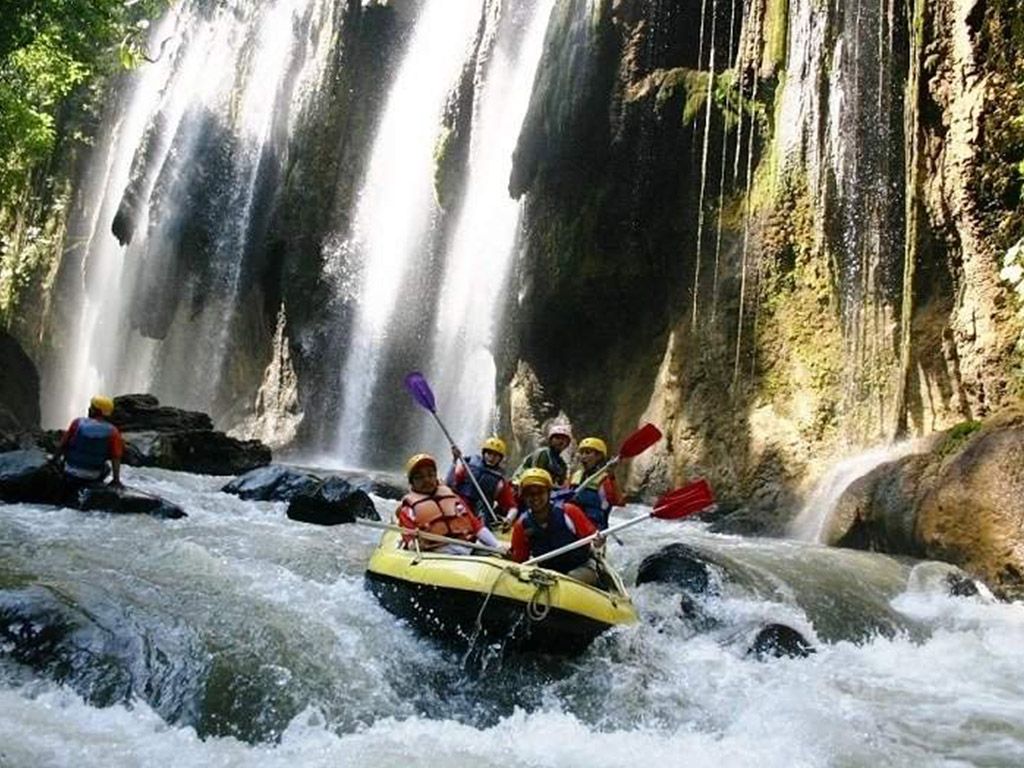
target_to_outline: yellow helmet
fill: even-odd
[[[553,487],[553,481],[549,472],[545,469],[533,467],[525,470],[519,479],[519,484],[520,488],[525,488],[531,486],[541,486],[550,489]]]
[[[492,436],[483,441],[482,447],[482,451],[491,451],[500,454],[503,458],[506,454],[506,446],[505,442],[496,436]]]
[[[114,403],[112,399],[103,395],[96,395],[90,399],[90,408],[95,408],[104,416],[109,416],[113,413],[114,407]]]
[[[589,437],[580,441],[578,445],[578,450],[588,449],[587,448],[595,450],[605,457],[608,455],[606,443],[602,439],[594,437]]]
[[[430,463],[436,471],[437,467],[437,462],[430,454],[422,453],[418,453],[409,458],[405,465],[405,473],[407,477],[410,476],[415,469],[422,464],[426,463]]]

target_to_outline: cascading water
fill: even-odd
[[[510,197],[507,187],[512,168],[512,156],[527,108],[553,1],[538,0],[522,4],[497,18],[496,40],[476,78],[479,86],[474,111],[468,178],[458,222],[446,257],[435,331],[431,381],[436,382],[441,412],[459,414],[454,436],[463,446],[472,447],[493,428],[496,381],[494,357],[495,330],[515,249],[521,205]],[[437,452],[445,449],[433,424],[423,440]]]
[[[55,421],[79,411],[94,391],[150,391],[181,404],[218,411],[217,397],[225,364],[231,353],[231,329],[256,214],[258,182],[282,151],[275,143],[276,125],[288,121],[296,72],[302,69],[314,45],[309,30],[330,16],[329,4],[312,0],[283,0],[209,9],[198,1],[170,13],[152,39],[170,41],[157,65],[142,68],[120,129],[112,132],[108,148],[96,153],[97,165],[88,176],[104,178],[100,202],[84,258],[86,288],[70,358],[54,394],[49,397],[48,421]],[[130,246],[123,251],[109,230],[111,220]]]
[[[333,257],[344,271],[351,270],[353,260],[362,270],[354,285],[343,290],[355,292],[358,306],[341,378],[342,400],[335,452],[344,463],[358,467],[364,460],[372,430],[372,408],[385,349],[403,288],[409,292],[410,300],[402,305],[422,314],[433,301],[424,287],[427,282],[417,270],[430,270],[434,262],[429,234],[438,210],[433,195],[434,151],[446,98],[461,68],[480,17],[482,0],[456,3],[449,0],[431,0],[424,7],[391,91],[378,129],[350,237]],[[388,401],[401,394],[398,387],[388,393]],[[419,317],[403,318],[416,324]]]
[[[895,444],[878,447],[847,458],[834,465],[819,482],[816,488],[790,526],[789,534],[800,540],[811,542],[821,542],[830,517],[844,491],[855,481],[882,464],[897,460],[915,451],[915,441],[905,441]]]
[[[653,522],[623,532],[624,546],[609,549],[630,584],[645,555],[676,541],[704,554],[712,564],[708,593],[694,596],[705,617],[700,624],[680,612],[680,588],[650,583],[632,590],[641,622],[606,634],[577,660],[529,656],[487,661],[482,672],[463,666],[463,655],[419,636],[379,607],[362,585],[362,571],[378,534],[361,528],[304,526],[285,519],[283,503],[248,502],[220,493],[217,479],[128,468],[126,481],[185,505],[190,517],[176,522],[9,505],[0,520],[0,761],[9,766],[277,766],[620,766],[655,761],[664,766],[826,766],[1019,765],[1024,757],[1024,683],[1018,659],[1024,619],[1020,606],[947,596],[937,564],[916,565],[869,553],[827,549],[798,542],[743,539],[706,534],[699,524]],[[752,635],[767,622],[780,622],[800,630],[817,649],[810,658],[758,661],[746,654]]]

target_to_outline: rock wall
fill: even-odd
[[[525,249],[508,325],[512,346],[500,374],[508,385],[503,406],[508,430],[520,430],[564,410],[578,431],[620,439],[643,418],[662,425],[667,439],[629,468],[632,488],[676,485],[692,474],[708,475],[722,495],[742,497],[764,508],[787,507],[834,458],[901,433],[924,434],[994,412],[1020,400],[1019,302],[999,273],[1003,253],[1020,236],[1021,176],[1008,172],[1024,158],[1021,135],[996,127],[1023,113],[1017,40],[1024,16],[1015,4],[943,0],[937,3],[884,2],[855,15],[847,3],[753,2],[734,18],[729,3],[708,4],[701,36],[701,3],[559,2],[511,180],[512,193],[526,193]],[[523,382],[544,395],[526,416]]]

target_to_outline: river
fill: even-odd
[[[460,652],[424,639],[379,607],[363,585],[363,568],[379,534],[356,526],[318,527],[288,521],[281,503],[245,502],[218,491],[225,479],[128,468],[126,482],[183,504],[190,517],[174,522],[9,504],[0,516],[0,712],[0,766],[473,766],[706,766],[1018,766],[1024,763],[1024,612],[1020,605],[947,595],[934,566],[787,540],[746,539],[710,534],[701,523],[657,521],[630,529],[610,552],[631,585],[641,559],[669,541],[685,542],[728,568],[712,571],[717,588],[701,602],[714,627],[704,630],[680,616],[677,589],[648,583],[633,591],[641,622],[607,633],[578,659],[479,656],[469,664]],[[810,658],[758,661],[746,654],[753,634],[768,621],[799,628],[818,649]],[[395,503],[376,500],[385,515]]]

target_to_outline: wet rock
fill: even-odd
[[[209,475],[235,475],[247,472],[270,463],[272,457],[270,449],[258,440],[238,440],[220,432],[208,430],[191,430],[165,433],[156,432],[128,433],[124,435],[128,447],[124,463],[138,466],[157,467],[165,469]]]
[[[957,565],[971,577],[982,580],[1000,597],[1012,599],[1024,596],[1024,428],[1018,415],[1009,415],[972,432],[970,436],[951,445],[949,440],[939,440],[931,453],[913,455],[879,467],[851,485],[843,495],[825,532],[826,544],[927,558]]]
[[[381,520],[374,505],[367,492],[356,488],[343,478],[333,477],[328,479],[311,492],[305,492],[297,496],[290,502],[286,515],[293,520],[323,525],[334,525],[353,522],[357,518]]]
[[[685,544],[673,543],[646,557],[640,564],[636,579],[636,585],[652,582],[674,585],[692,594],[707,594],[711,589],[709,567],[700,553]]]
[[[721,626],[722,622],[717,618],[709,613],[698,601],[688,594],[682,593],[680,597],[680,616],[688,621],[695,630],[702,632],[711,631]]]
[[[84,511],[102,511],[117,514],[144,514],[163,519],[179,519],[187,517],[187,513],[179,506],[157,496],[126,487],[116,488],[109,485],[98,484],[93,486],[87,486],[77,490],[71,506]]]
[[[0,500],[10,503],[16,502],[66,506],[83,510],[95,510],[121,514],[146,514],[165,519],[176,519],[188,516],[180,507],[157,496],[126,487],[116,488],[100,483],[72,488],[68,488],[63,481],[61,472],[41,450],[34,449],[0,453]]]
[[[760,629],[746,655],[755,657],[758,661],[763,661],[773,658],[804,658],[816,652],[814,648],[800,632],[788,626],[780,624],[770,624]]]
[[[149,394],[129,394],[114,397],[114,408],[110,421],[123,432],[174,432],[214,429],[212,420],[207,414],[168,406],[161,406],[157,398]]]
[[[951,573],[947,575],[946,582],[950,596],[959,597],[974,597],[980,595],[980,590],[977,583],[973,580],[961,574]]]
[[[3,366],[3,374],[0,378],[0,432],[10,433],[39,426],[40,420],[39,389],[40,385],[38,373],[34,364],[16,340],[4,329],[0,327],[0,360]]]
[[[59,469],[50,463],[48,456],[39,449],[31,449],[0,453],[0,500],[10,503],[22,502],[29,503],[57,504],[60,500],[61,476]]]
[[[245,500],[262,501],[290,501],[302,494],[313,494],[323,481],[314,475],[278,465],[268,465],[251,471],[234,479],[222,488],[223,492],[236,495]]]

